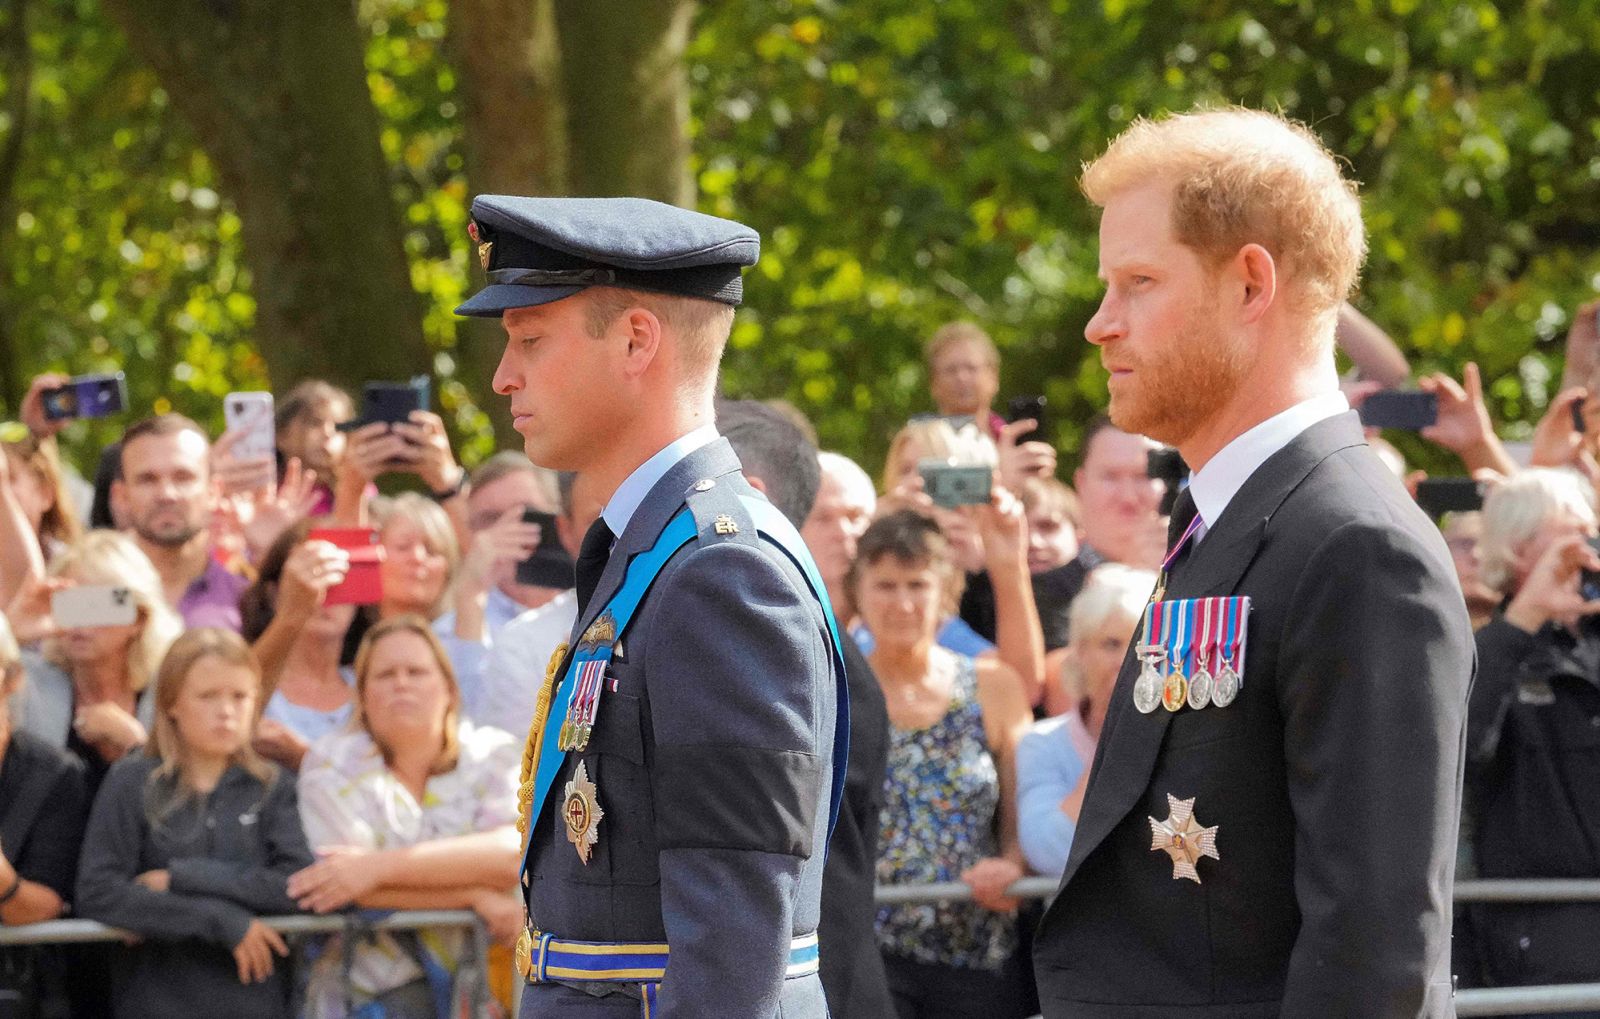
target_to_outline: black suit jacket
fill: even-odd
[[[874,889],[888,753],[888,721],[884,697],[875,676],[855,642],[846,633],[843,637],[851,728],[844,798],[824,870],[820,935],[822,981],[832,1019],[881,1019],[894,1015],[882,958],[876,945]]]
[[[1045,1017],[1353,1017],[1452,1016],[1449,923],[1460,797],[1467,697],[1475,662],[1470,626],[1443,540],[1390,473],[1366,447],[1354,413],[1311,426],[1254,472],[1201,542],[1174,565],[1167,598],[1248,594],[1252,600],[1244,689],[1229,707],[1139,714],[1130,699],[1137,668],[1130,655],[1119,677],[1060,892],[1041,923],[1034,957]],[[1168,817],[1167,795],[1195,799],[1194,816],[1217,832],[1218,860],[1200,859],[1201,884],[1173,879],[1169,856],[1152,850],[1148,816]]]

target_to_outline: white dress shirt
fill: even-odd
[[[1221,516],[1228,505],[1252,475],[1273,455],[1285,447],[1309,427],[1351,409],[1342,392],[1335,391],[1311,397],[1260,423],[1233,439],[1191,476],[1189,487],[1202,522],[1191,540],[1197,543]]]
[[[602,516],[614,536],[620,538],[639,506],[657,482],[679,462],[693,452],[715,441],[720,436],[714,425],[708,423],[693,430],[669,444],[634,470],[615,491],[602,512]]]

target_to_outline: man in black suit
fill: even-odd
[[[824,866],[820,924],[820,975],[832,1019],[883,1019],[894,1014],[883,961],[876,942],[874,888],[888,748],[888,712],[876,677],[853,639],[843,643],[851,729],[843,801]],[[738,455],[746,479],[797,525],[828,586],[836,618],[846,624],[851,613],[843,596],[843,577],[835,553],[845,552],[843,567],[848,567],[860,530],[851,525],[853,477],[841,476],[837,453],[824,465],[814,444],[797,425],[773,408],[753,400],[717,401],[717,427]]]
[[[1451,1017],[1448,935],[1467,698],[1475,661],[1469,625],[1443,540],[1371,451],[1338,390],[1332,351],[1335,311],[1352,286],[1366,247],[1355,190],[1311,132],[1269,114],[1228,109],[1136,123],[1086,170],[1083,187],[1102,212],[1100,266],[1107,294],[1085,332],[1110,372],[1111,416],[1120,428],[1174,444],[1196,472],[1173,512],[1170,570],[1157,599],[1248,596],[1250,603],[1242,688],[1227,706],[1186,707],[1182,696],[1144,712],[1132,696],[1140,663],[1130,654],[1114,693],[1060,892],[1040,925],[1035,960],[1045,1017]]]

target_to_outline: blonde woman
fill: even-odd
[[[134,607],[134,621],[125,625],[61,629],[42,643],[42,654],[24,653],[28,687],[20,700],[18,726],[53,746],[67,749],[85,762],[91,795],[112,764],[147,741],[154,714],[146,690],[169,646],[182,628],[181,620],[165,601],[158,573],[133,540],[115,531],[90,531],[53,560],[49,574],[64,586],[105,585],[124,591]]]
[[[127,757],[112,768],[91,814],[78,884],[79,914],[136,934],[142,940],[114,957],[114,1012],[117,1017],[288,1019],[291,985],[279,961],[288,947],[259,917],[296,910],[285,889],[288,876],[312,860],[299,820],[294,781],[279,768],[259,758],[250,747],[262,683],[259,665],[243,639],[229,630],[199,627],[180,636],[163,662],[155,686],[155,722],[146,753]]]

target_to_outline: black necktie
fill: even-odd
[[[614,536],[603,518],[597,518],[586,533],[575,563],[575,573],[578,616],[581,618],[607,564]]]
[[[1173,553],[1178,542],[1192,523],[1198,512],[1190,487],[1185,487],[1178,495],[1173,507],[1169,521],[1167,549],[1169,555]]]

